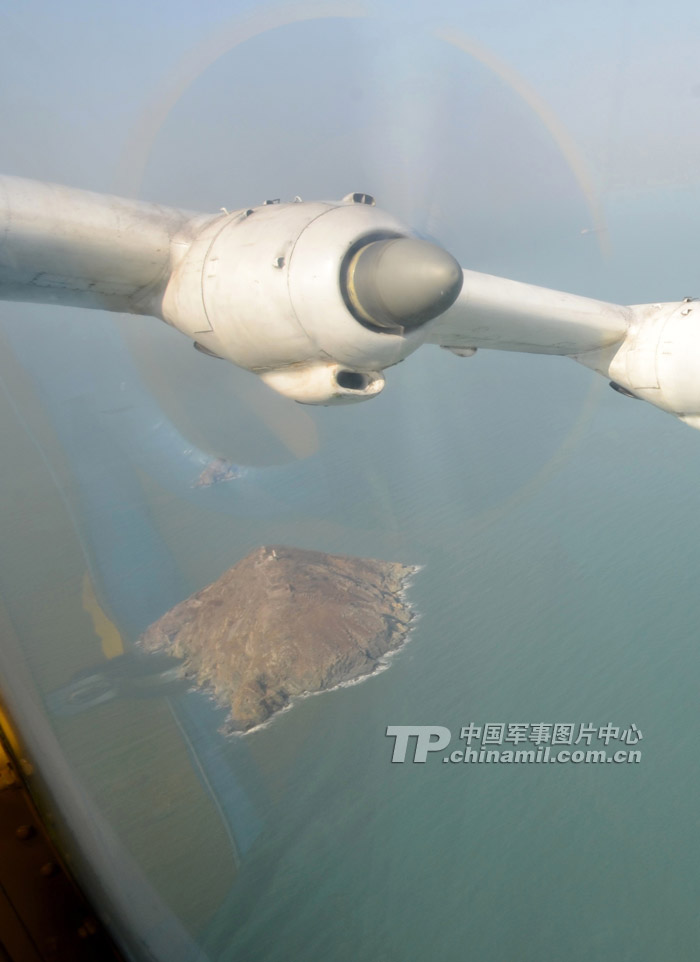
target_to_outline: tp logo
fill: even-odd
[[[428,752],[434,752],[442,750],[449,744],[451,737],[450,729],[440,726],[388,726],[386,730],[386,736],[395,738],[393,753],[391,759],[392,763],[401,763],[405,761],[409,738],[415,736],[417,740],[414,751],[413,761],[419,763],[426,762]]]

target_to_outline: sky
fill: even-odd
[[[436,28],[458,31],[505,63],[539,93],[579,145],[601,190],[657,183],[696,183],[700,166],[700,66],[698,62],[700,10],[691,2],[526,2],[458,3],[334,2],[264,4],[210,2],[90,4],[76,0],[59,5],[33,0],[20,4],[2,0],[0,44],[0,109],[3,117],[2,168],[7,172],[68,181],[103,190],[113,177],[144,110],[187,71],[188,59],[218,50],[224,38],[302,15],[324,17],[336,10],[342,15],[349,35],[358,22],[383,39],[381,59],[377,60],[366,37],[355,49],[356,66],[375,72],[370,112],[396,73],[396,57],[422,59],[439,80],[445,49],[436,50],[430,36]],[[278,93],[283,99],[295,95],[295,78],[284,69],[293,63],[294,28],[279,26],[269,32],[280,34],[274,64],[266,63],[269,80],[286,77]],[[326,86],[330,64],[323,40],[308,67],[317,77],[316,98],[333,92]],[[232,112],[241,100],[253,110],[261,94],[257,81],[228,93]],[[222,55],[225,60],[245,59],[245,43]],[[309,38],[323,21],[316,18],[304,27]],[[268,129],[269,149],[275,149],[275,129]],[[245,168],[231,173],[245,180]]]

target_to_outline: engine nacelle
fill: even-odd
[[[577,356],[577,360],[603,374],[634,396],[675,415],[693,427],[700,427],[700,301],[688,298],[679,303],[654,304],[634,306],[632,310],[635,318],[623,342],[598,352]]]
[[[183,253],[172,274],[162,300],[161,317],[196,341],[201,349],[262,375],[264,380],[281,393],[305,403],[335,403],[375,397],[383,385],[382,369],[397,363],[417,349],[425,340],[424,328],[388,330],[373,329],[354,315],[341,282],[344,268],[353,252],[376,240],[412,236],[399,221],[374,207],[364,195],[354,195],[339,203],[276,203],[223,215],[207,222],[194,238],[183,237],[180,246]],[[177,237],[172,249],[178,250]]]

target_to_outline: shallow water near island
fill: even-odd
[[[700,598],[696,584],[700,558],[699,435],[665,415],[617,397],[571,361],[487,354],[466,362],[428,350],[391,372],[390,388],[370,406],[312,412],[321,443],[317,455],[268,468],[252,465],[244,477],[209,489],[175,488],[143,468],[136,445],[111,441],[102,421],[85,420],[77,440],[37,388],[52,366],[37,350],[14,389],[23,406],[2,413],[12,455],[7,468],[13,499],[0,505],[7,530],[25,532],[0,564],[0,584],[22,664],[75,781],[119,843],[111,869],[116,890],[133,869],[162,908],[129,906],[133,925],[161,948],[172,934],[169,959],[244,960],[456,960],[694,960],[700,935],[697,812],[700,775],[697,768]],[[418,619],[387,670],[296,704],[244,739],[221,736],[223,716],[204,695],[177,688],[165,695],[125,692],[68,718],[51,714],[52,699],[79,671],[103,669],[110,655],[84,581],[87,571],[127,650],[149,622],[262,544],[284,544],[422,566],[408,592]],[[450,764],[436,751],[423,763],[393,763],[387,725],[444,726],[459,748],[459,729],[472,723],[637,725],[643,734],[639,764]],[[67,317],[61,330],[38,317],[43,344],[72,339],[77,372],[100,354],[80,323]],[[116,510],[126,537],[107,527]],[[105,473],[79,459],[88,448]]]

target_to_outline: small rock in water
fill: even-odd
[[[218,483],[236,479],[241,477],[241,471],[232,463],[221,458],[217,458],[210,462],[204,469],[199,476],[193,487],[208,487]]]

